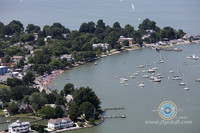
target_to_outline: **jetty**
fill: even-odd
[[[116,115],[112,116],[103,116],[104,119],[111,118],[126,118],[126,115],[124,114],[120,115]]]
[[[113,107],[111,108],[106,108],[102,109],[106,111],[107,110],[122,110],[126,108],[122,107]]]

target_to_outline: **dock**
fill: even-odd
[[[126,118],[126,115],[124,114],[120,115],[116,115],[112,116],[103,116],[104,119],[111,118]]]
[[[105,112],[107,110],[122,110],[126,108],[122,107],[113,107],[111,108],[104,108]]]

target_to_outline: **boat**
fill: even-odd
[[[130,86],[130,84],[123,84],[126,86]]]
[[[138,84],[139,87],[145,87],[145,84],[141,82],[141,83]]]
[[[186,83],[184,79],[185,79],[183,74],[183,82],[179,83],[180,86],[186,86]]]
[[[143,78],[149,78],[149,75],[143,75]]]
[[[97,62],[93,63],[96,65],[97,65]]]
[[[134,9],[134,4],[132,2],[132,6],[131,4],[132,8],[133,12],[135,8]]]
[[[140,73],[135,72],[137,73],[133,73],[134,76],[138,75]]]
[[[174,75],[173,77],[172,75],[172,80],[182,80],[182,77],[178,75]]]
[[[186,88],[182,88],[185,90],[189,90],[189,88],[185,87]]]
[[[142,20],[140,19],[142,18],[138,18],[138,21]]]
[[[171,77],[173,81],[174,80],[182,80],[181,72],[180,71],[177,65],[178,73],[178,75],[175,75]]]
[[[200,58],[194,54],[190,56],[187,56],[187,59],[198,60]]]
[[[120,78],[120,81],[128,81],[128,79],[122,78]]]
[[[130,78],[135,78],[135,76],[133,75],[131,75]]]
[[[169,73],[174,73],[174,70],[170,70]]]
[[[152,69],[150,69],[149,68],[148,73],[154,73],[156,71]]]
[[[144,65],[140,65],[137,67],[141,68],[144,68]]]
[[[160,53],[160,59],[156,62],[159,63],[164,63],[164,60],[162,59],[161,52]]]
[[[200,78],[199,78],[195,80],[197,81],[195,82],[200,82]]]
[[[158,67],[153,67],[152,70],[158,70]]]
[[[161,82],[161,79],[156,78],[158,77],[153,77],[155,78],[151,81],[154,82]]]

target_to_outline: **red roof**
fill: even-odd
[[[14,66],[16,64],[14,63],[3,63],[3,65],[7,65]]]

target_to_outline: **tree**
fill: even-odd
[[[113,28],[121,28],[120,23],[119,22],[115,22],[113,25]]]
[[[35,78],[32,72],[30,71],[29,70],[23,78],[23,83],[27,85],[30,85],[34,83]]]
[[[43,106],[39,111],[39,113],[43,115],[42,117],[46,119],[55,118],[55,115],[54,108],[53,108],[50,106]]]
[[[22,42],[33,41],[35,37],[34,36],[33,34],[24,34],[21,36],[21,40]]]
[[[88,87],[84,88],[84,87],[79,88],[81,89],[76,90],[73,96],[75,104],[76,103],[79,107],[82,103],[87,102],[91,103],[95,108],[98,108],[100,104],[100,102],[97,97],[94,91],[92,91],[92,89]]]
[[[41,107],[45,105],[46,102],[47,104],[47,99],[46,99],[42,96],[43,95],[38,92],[35,92],[31,94],[31,99],[30,97],[31,103],[33,106],[34,110],[38,111],[36,110],[41,109]]]
[[[63,109],[59,106],[56,106],[55,110],[54,108],[54,113],[56,118],[62,118],[64,114],[64,113]]]
[[[74,90],[74,85],[72,83],[68,83],[67,85],[66,83],[63,89],[64,92],[67,97],[68,94],[72,94],[72,93]]]
[[[11,97],[11,94],[9,93],[11,93],[9,89],[5,88],[1,88],[3,89],[0,89],[0,101],[7,102],[9,102]]]
[[[70,117],[72,120],[72,121],[76,121],[78,119],[76,118],[80,116],[79,109],[76,103],[71,103],[71,105],[70,105],[68,113]]]
[[[26,31],[29,33],[38,33],[40,31],[40,27],[38,26],[33,25],[35,24],[28,24],[27,28],[26,26]]]
[[[8,78],[7,81],[7,85],[11,87],[16,87],[14,86],[21,85],[22,84],[22,80],[21,80],[17,78]]]
[[[13,102],[8,106],[10,107],[7,107],[7,109],[9,113],[15,115],[13,114],[17,114],[19,109],[17,104]]]
[[[54,59],[53,58],[49,64],[53,69],[60,69],[61,63],[59,60]]]
[[[84,114],[86,119],[89,120],[89,118],[93,117],[94,111],[94,107],[91,103],[87,102],[85,102],[81,104],[79,109],[82,115],[83,114]]]
[[[55,104],[58,105],[65,105],[66,101],[64,97],[58,94],[57,93],[56,98]]]

